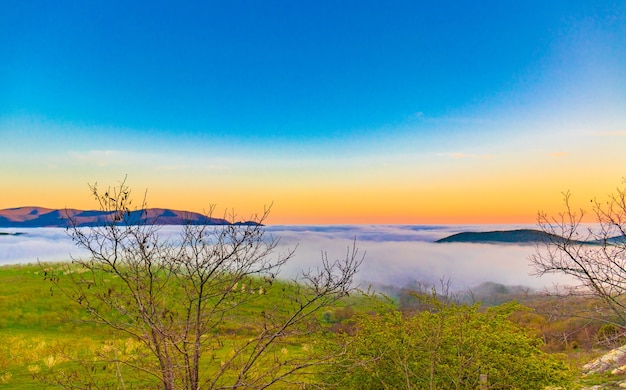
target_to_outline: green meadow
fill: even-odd
[[[39,265],[27,264],[0,267],[0,327],[1,331],[0,370],[0,379],[6,388],[28,388],[37,389],[42,387],[42,383],[36,380],[36,376],[60,363],[60,355],[65,352],[78,353],[82,350],[90,350],[112,338],[109,329],[96,326],[88,321],[81,309],[57,291],[49,281],[45,280],[45,273]]]
[[[443,303],[415,305],[418,293],[397,290],[390,299],[354,294],[315,314],[311,334],[296,335],[272,347],[271,355],[306,356],[340,342],[359,347],[338,358],[336,365],[318,370],[320,375],[304,379],[313,383],[325,383],[328,388],[362,388],[362,382],[376,387],[376,378],[369,377],[370,369],[358,375],[358,370],[341,371],[350,364],[360,367],[380,350],[400,348],[401,353],[425,364],[435,355],[438,362],[460,344],[469,349],[488,344],[494,329],[505,329],[503,345],[515,345],[521,356],[527,358],[529,348],[538,358],[535,370],[545,376],[557,377],[571,389],[603,380],[598,376],[581,378],[579,366],[608,349],[595,337],[585,342],[574,334],[567,345],[560,343],[558,335],[580,328],[580,323],[575,321],[551,320],[540,314],[540,308],[550,304],[537,297],[525,301],[531,308],[519,306],[497,306],[492,316],[490,309],[474,305],[453,305],[443,310]],[[0,266],[0,387],[10,389],[71,388],[156,388],[154,380],[132,368],[134,362],[149,355],[140,343],[124,334],[93,322],[86,310],[68,299],[60,290],[65,280],[59,274],[58,285],[51,283],[49,275],[62,269],[58,263]],[[218,370],[221,362],[230,357],[236,347],[259,331],[259,312],[278,309],[293,303],[285,298],[295,285],[277,280],[268,291],[255,292],[259,297],[246,303],[233,315],[224,320],[214,332],[215,344],[203,361],[206,371]],[[430,350],[437,353],[409,355],[413,352],[432,346],[433,334],[425,333],[436,327],[438,319],[442,325],[439,340],[452,340],[448,347]],[[462,341],[455,332],[465,322],[474,324],[471,329],[490,329],[488,333]],[[521,388],[544,388],[545,377],[540,377],[536,384]],[[284,381],[273,388],[301,388],[303,383],[291,386]],[[587,334],[599,332],[599,325],[587,324]],[[522,296],[510,295],[503,300],[524,300]],[[400,363],[391,359],[387,364],[396,367]],[[434,388],[447,388],[448,384],[442,383]],[[408,337],[407,342],[396,343],[404,337]],[[427,313],[442,313],[440,318]],[[493,364],[507,364],[493,359]],[[494,388],[519,388],[503,386]]]
[[[93,363],[99,360],[106,361],[117,360],[130,362],[134,357],[147,355],[142,345],[122,332],[116,332],[104,325],[95,323],[86,310],[70,300],[60,289],[66,287],[62,273],[67,271],[58,263],[1,266],[0,271],[0,365],[0,387],[22,389],[59,388],[56,382],[67,382],[71,375],[76,377],[76,384],[86,380],[81,388],[88,388],[90,378],[97,382],[105,382],[105,387],[118,388],[119,377],[123,376],[126,384],[132,383],[131,388],[153,387],[153,382],[147,381],[128,367],[119,364]],[[259,313],[265,310],[274,310],[294,304],[286,297],[293,295],[294,284],[278,280],[268,291],[248,290],[245,294],[258,294],[258,299],[247,301],[234,314],[223,321],[214,333],[216,345],[211,349],[211,355],[206,358],[206,367],[219,367],[219,361],[228,358],[236,346],[255,335],[259,327]],[[348,297],[318,314],[314,321],[332,332],[346,313],[353,314],[354,309],[365,311],[371,306],[369,302],[359,297]],[[293,356],[308,354],[318,340],[310,337],[296,336],[275,346],[275,353]],[[50,280],[55,271],[59,277],[56,285]]]

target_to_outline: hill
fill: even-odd
[[[0,228],[39,227],[67,227],[70,220],[74,220],[78,226],[95,226],[110,223],[113,213],[93,210],[61,209],[51,209],[39,207],[20,207],[0,210]],[[187,223],[195,224],[226,225],[231,224],[227,220],[219,218],[211,218],[199,213],[157,208],[152,208],[143,210],[132,211],[126,218],[133,224],[145,223],[163,225],[181,225]]]
[[[563,240],[563,238],[558,236],[552,235],[538,230],[530,229],[519,229],[515,230],[494,231],[482,232],[462,232],[437,240],[436,243],[504,243],[527,244],[532,244],[553,241]]]

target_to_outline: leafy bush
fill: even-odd
[[[345,354],[321,376],[328,387],[359,389],[379,388],[384,389],[474,389],[479,388],[502,389],[541,389],[547,386],[569,386],[573,374],[564,363],[560,356],[547,354],[540,350],[541,340],[527,333],[508,318],[511,313],[523,309],[519,304],[511,303],[481,311],[478,305],[445,304],[433,297],[427,297],[429,309],[407,316],[387,305],[379,309],[376,314],[362,315],[357,319],[357,331],[355,336],[342,335],[350,340],[349,347]]]

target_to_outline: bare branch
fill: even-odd
[[[188,223],[182,226],[177,240],[161,236],[158,221],[147,219],[145,195],[137,207],[133,205],[131,191],[124,180],[117,186],[103,191],[95,184],[90,187],[91,194],[107,217],[95,226],[79,226],[77,219],[71,219],[67,232],[76,245],[90,253],[88,258],[76,257],[59,272],[48,275],[57,287],[86,310],[94,321],[131,337],[141,343],[145,356],[132,361],[108,357],[105,361],[155,378],[163,389],[233,388],[238,387],[263,388],[278,382],[289,382],[292,375],[331,361],[332,356],[309,355],[295,358],[277,355],[277,350],[290,340],[302,340],[316,332],[314,313],[333,304],[353,291],[353,279],[363,259],[354,243],[342,260],[330,261],[327,254],[323,253],[320,267],[306,272],[294,283],[280,282],[288,290],[284,298],[286,305],[265,308],[259,315],[261,322],[240,331],[246,338],[234,343],[231,356],[226,359],[211,358],[217,350],[224,348],[222,328],[236,324],[239,310],[249,310],[271,289],[282,266],[294,256],[294,250],[278,253],[279,239],[268,234],[263,225],[269,215],[271,206],[242,224],[210,225],[215,206],[210,207],[204,224]],[[232,212],[227,217],[234,222],[237,216]],[[122,388],[126,384],[120,373],[119,378]]]
[[[610,311],[610,315],[603,311],[601,320],[619,324],[622,328],[626,326],[626,191],[619,188],[605,201],[591,200],[592,208],[597,224],[585,230],[581,225],[585,214],[584,210],[574,211],[570,205],[570,193],[564,193],[564,202],[565,210],[556,217],[550,217],[541,212],[538,217],[539,228],[549,237],[543,244],[537,246],[535,253],[530,259],[536,275],[556,273],[568,275],[577,280],[580,284],[577,288],[567,290],[569,295],[575,294],[579,296],[589,295],[599,298]],[[594,314],[598,318],[599,311]]]

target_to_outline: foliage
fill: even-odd
[[[382,306],[373,314],[361,315],[357,322],[357,333],[353,336],[343,335],[349,340],[347,352],[322,376],[328,387],[363,389],[375,388],[388,389],[473,389],[477,388],[510,389],[541,389],[548,385],[559,386],[569,385],[573,375],[559,357],[541,352],[541,340],[530,335],[509,320],[509,315],[524,308],[513,303],[491,308],[482,312],[477,305],[470,306],[451,303],[444,303],[432,296],[427,299],[431,308],[406,317],[389,305]]]

